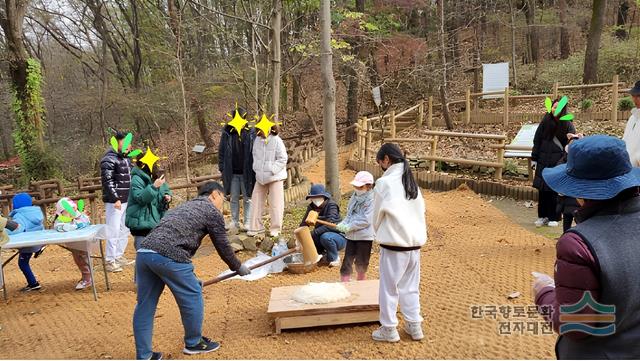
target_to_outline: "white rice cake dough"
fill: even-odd
[[[350,292],[347,289],[342,283],[328,283],[324,282],[318,283],[310,282],[310,283],[299,288],[292,295],[292,299],[298,302],[308,304],[326,304],[341,301],[351,296]]]

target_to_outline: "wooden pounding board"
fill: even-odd
[[[324,304],[305,304],[292,300],[292,294],[303,285],[279,287],[272,289],[267,313],[273,317],[284,317],[303,316],[345,313],[367,311],[379,311],[378,297],[379,285],[379,280],[366,280],[349,282],[344,284],[351,294],[349,298],[336,302]]]

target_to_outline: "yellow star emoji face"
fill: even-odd
[[[271,128],[276,124],[272,122],[263,114],[260,120],[255,126],[255,128],[260,129],[258,130],[262,131],[265,136],[265,137],[269,135]]]
[[[153,167],[155,164],[160,158],[153,153],[150,149],[151,148],[147,148],[147,150],[145,154],[140,160],[141,163],[145,164],[149,167],[150,171],[153,171]]]
[[[244,119],[240,113],[236,108],[235,114],[232,120],[227,123],[229,125],[233,127],[237,131],[238,135],[240,135],[242,130],[246,125],[248,121]]]

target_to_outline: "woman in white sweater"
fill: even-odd
[[[407,160],[398,146],[391,143],[384,143],[378,152],[376,158],[378,163],[385,172],[376,182],[374,190],[374,215],[373,226],[376,233],[376,239],[380,246],[380,284],[379,288],[380,322],[382,326],[371,335],[375,341],[398,342],[400,338],[397,330],[398,320],[396,315],[398,303],[405,322],[404,329],[415,341],[420,340],[424,337],[421,325],[423,319],[420,312],[420,248],[426,243],[427,237],[424,200],[413,176]]]
[[[257,136],[254,142],[252,153],[253,157],[253,169],[256,175],[256,180],[252,195],[251,217],[247,234],[253,236],[265,231],[262,221],[262,216],[265,200],[268,196],[270,222],[270,235],[273,237],[278,237],[281,231],[284,213],[284,189],[283,184],[287,177],[287,172],[286,168],[288,157],[285,145],[283,141],[278,135],[278,127],[274,125],[266,136],[261,129],[257,131]]]

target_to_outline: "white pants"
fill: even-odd
[[[114,261],[114,260],[123,256],[128,242],[129,229],[126,227],[125,222],[127,203],[122,203],[120,210],[116,209],[114,203],[105,203],[106,217],[106,232],[107,240],[105,257],[107,262]]]
[[[397,327],[398,321],[396,314],[399,301],[402,315],[406,322],[422,322],[423,319],[420,313],[420,293],[419,289],[420,279],[420,250],[401,252],[388,250],[380,247],[380,281],[379,290],[380,322],[382,326],[389,327]]]

